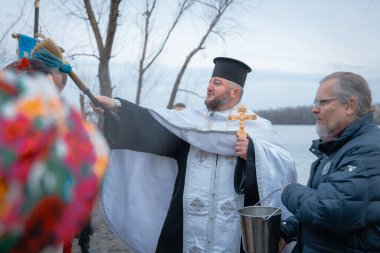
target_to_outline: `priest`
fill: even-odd
[[[147,109],[119,98],[97,97],[100,103],[120,117],[111,117],[105,114],[104,133],[113,151],[110,158],[111,163],[103,189],[103,204],[105,216],[112,230],[131,248],[139,252],[241,252],[241,239],[239,209],[246,205],[252,205],[262,200],[261,204],[276,207],[281,207],[280,194],[270,194],[291,182],[296,182],[296,174],[293,161],[289,153],[280,143],[269,121],[255,115],[249,109],[247,114],[240,111],[239,120],[232,120],[238,112],[246,78],[251,69],[248,65],[238,60],[225,57],[218,57],[214,59],[215,66],[208,86],[205,107],[199,108],[187,107],[181,111],[166,109]],[[102,114],[103,110],[92,105],[95,112]]]

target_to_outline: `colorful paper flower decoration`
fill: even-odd
[[[103,138],[94,126],[83,120],[80,113],[61,99],[55,90],[54,85],[48,78],[40,76],[35,77],[5,73],[0,76],[0,238],[0,252],[39,252],[49,245],[57,245],[66,240],[70,240],[77,231],[87,222],[101,185],[102,180],[108,161],[108,148]]]

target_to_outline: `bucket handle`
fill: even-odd
[[[273,191],[269,194],[254,205],[255,206],[256,206],[269,197],[273,194],[281,190],[284,190],[284,188],[281,188],[277,189]],[[273,213],[268,216],[263,219],[265,220],[269,220],[277,211],[281,209],[284,205],[281,205],[280,207],[276,209]]]
[[[281,188],[277,189],[273,191],[269,194],[254,205],[255,206],[256,206],[269,197],[276,192],[277,192],[284,189],[285,188]]]
[[[270,219],[278,210],[282,210],[280,209],[285,205],[281,205],[280,207],[276,209],[273,213],[268,216],[264,218],[265,221]]]

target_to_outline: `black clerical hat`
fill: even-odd
[[[218,57],[213,59],[213,61],[215,65],[213,70],[212,77],[218,77],[223,78],[236,83],[243,87],[248,73],[251,72],[251,68],[246,64],[238,60],[230,58],[224,57]]]

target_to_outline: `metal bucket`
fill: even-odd
[[[282,210],[278,208],[263,206],[249,206],[239,210],[241,221],[242,238],[243,244],[243,248],[246,253],[278,253],[279,248],[281,217]]]

